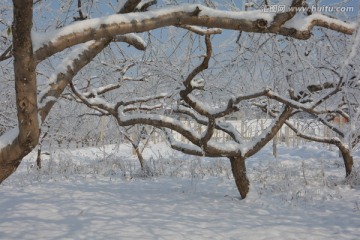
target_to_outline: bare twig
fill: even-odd
[[[82,4],[81,0],[78,0],[78,9],[79,17],[74,17],[75,22],[76,21],[79,21],[87,19],[87,16],[83,14],[82,9]]]
[[[0,61],[3,61],[12,57],[12,45],[11,45],[3,52],[4,53],[0,55]]]

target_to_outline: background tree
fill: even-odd
[[[139,0],[129,0],[121,7],[113,7],[117,14],[102,18],[97,18],[103,11],[94,11],[91,2],[84,4],[78,1],[76,6],[71,5],[61,6],[65,12],[55,19],[50,30],[43,26],[43,21],[36,25],[32,24],[40,15],[33,18],[33,13],[37,8],[37,4],[46,4],[46,1],[39,1],[34,5],[33,1],[13,0],[12,47],[13,53],[18,126],[1,136],[0,161],[0,181],[6,179],[18,166],[23,158],[37,145],[40,134],[40,126],[45,120],[55,103],[69,84],[76,97],[92,109],[103,114],[113,116],[119,126],[129,126],[137,124],[151,125],[165,130],[172,147],[189,154],[214,157],[225,156],[230,159],[236,184],[242,197],[246,196],[248,189],[245,166],[245,159],[259,151],[277,132],[293,112],[294,107],[281,100],[283,106],[277,118],[261,135],[251,142],[244,141],[235,129],[229,124],[219,119],[239,110],[239,104],[246,104],[250,99],[267,98],[275,99],[278,95],[269,88],[249,94],[249,89],[245,95],[241,92],[234,96],[229,97],[223,96],[211,102],[207,101],[212,94],[207,92],[208,78],[215,82],[220,80],[213,77],[221,71],[208,70],[213,52],[210,36],[221,32],[220,28],[246,32],[280,35],[303,40],[309,39],[315,26],[322,27],[345,34],[353,34],[357,26],[320,14],[306,16],[292,8],[286,12],[268,13],[263,11],[235,12],[220,11],[200,5],[177,5],[165,8],[162,4],[157,5],[158,9],[153,9],[139,13],[135,11],[145,11],[151,4],[144,4]],[[123,96],[113,101],[106,96],[116,89],[121,89],[118,83],[109,84],[99,81],[87,89],[73,77],[106,48],[114,46],[115,42],[125,42],[141,50],[145,48],[144,41],[133,33],[149,31],[170,26],[184,29],[205,36],[205,44],[197,44],[195,53],[206,54],[195,59],[191,57],[185,69],[174,68],[181,74],[172,76],[178,83],[175,89],[160,92],[161,86],[143,96]],[[205,130],[200,133],[185,125],[166,109],[173,109],[206,126]],[[48,61],[53,61],[57,66],[47,79],[36,76],[36,69]],[[232,140],[220,144],[212,139],[215,128],[226,132]],[[189,143],[181,143],[174,141],[168,128],[186,137]],[[288,4],[292,7],[304,6],[304,0],[295,0]],[[144,69],[143,62],[147,63],[158,59],[148,57],[145,62],[140,61],[137,71]],[[159,79],[159,74],[153,72],[153,80]],[[261,75],[261,68],[253,74]],[[38,89],[40,84],[44,86],[38,94]],[[210,30],[198,27],[210,27]],[[134,71],[135,76],[142,75]],[[203,74],[203,78],[199,78],[199,74]],[[37,28],[45,31],[40,33]]]

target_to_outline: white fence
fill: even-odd
[[[238,131],[245,140],[250,140],[259,135],[265,130],[269,127],[273,120],[271,119],[257,119],[255,120],[243,120],[229,121]],[[291,124],[304,133],[309,134],[315,134],[319,136],[330,137],[335,135],[329,128],[323,125],[318,123],[314,123],[314,121],[304,120],[298,119],[300,120],[291,120]],[[306,141],[302,138],[298,137],[288,126],[284,125],[283,126],[276,136],[277,141],[283,142],[288,146],[297,146]],[[215,139],[218,141],[225,141],[230,139],[230,136],[224,132],[217,130],[214,131],[213,139]],[[204,126],[195,125],[195,123],[189,122],[183,122],[186,124],[196,130],[200,133],[206,130],[206,127]],[[175,139],[187,142],[186,139],[178,133],[174,132]]]
[[[260,135],[272,123],[273,119],[256,119],[252,120],[233,120],[227,121],[234,126],[245,140],[250,140],[255,137]],[[77,148],[88,146],[100,146],[107,144],[117,143],[127,141],[121,136],[115,139],[109,139],[103,132],[99,131],[99,135],[95,136],[78,139],[71,138],[67,139],[66,138],[61,141],[56,141],[57,146]],[[299,120],[291,120],[291,123],[298,129],[307,134],[315,134],[319,136],[330,137],[335,135],[329,128],[319,123],[315,123],[315,121],[298,119]],[[284,143],[288,146],[298,146],[307,141],[297,136],[288,126],[284,125],[278,133],[276,137],[276,141]],[[213,139],[220,142],[230,140],[230,136],[223,132],[218,130],[214,130]],[[153,131],[150,137],[150,142],[155,143],[166,141],[164,135],[159,131]],[[202,126],[190,121],[183,121],[184,124],[190,127],[199,133],[200,133],[206,130],[206,126]],[[173,132],[174,138],[180,141],[188,142],[186,138],[174,131]],[[148,128],[145,136],[151,132]]]

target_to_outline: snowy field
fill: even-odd
[[[360,239],[360,180],[355,178],[345,185],[343,180],[344,170],[342,162],[338,157],[337,151],[330,151],[327,147],[312,144],[294,149],[280,147],[278,160],[272,157],[270,146],[264,149],[254,157],[247,161],[248,173],[251,183],[249,196],[244,200],[240,199],[231,175],[230,166],[226,159],[212,159],[187,156],[172,151],[164,144],[159,144],[145,150],[144,154],[149,167],[149,177],[139,174],[139,165],[129,146],[107,146],[103,148],[89,148],[78,150],[59,150],[44,158],[42,171],[37,171],[33,166],[35,155],[27,157],[21,165],[19,170],[0,186],[0,239]],[[354,159],[358,165],[360,153]]]

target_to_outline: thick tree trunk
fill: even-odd
[[[16,101],[18,124],[19,132],[17,137],[13,139],[8,139],[13,142],[0,149],[0,183],[13,173],[19,165],[23,157],[27,155],[30,151],[36,147],[39,139],[39,128],[37,104],[37,88],[35,68],[31,38],[32,20],[32,14],[33,0],[13,0],[14,8],[14,19],[12,27],[13,31],[13,47],[14,65]]]
[[[0,184],[16,170],[20,163],[23,157],[36,147],[39,139],[39,130],[37,102],[37,89],[35,69],[37,64],[41,59],[39,56],[34,58],[33,53],[31,37],[33,0],[13,0],[14,6],[13,41],[14,68],[16,89],[19,130],[19,135],[13,142],[0,150]],[[105,39],[100,39],[91,45],[88,49],[78,56],[69,67],[67,72],[58,74],[56,82],[50,86],[51,88],[44,98],[49,96],[58,98],[74,75],[84,66],[88,63],[112,41],[112,36]],[[56,101],[46,101],[44,106],[39,113],[43,122]],[[135,0],[133,1],[128,1],[120,11],[120,13],[127,13],[133,11],[140,1]],[[42,54],[42,60],[51,55],[46,49]]]
[[[353,158],[349,149],[344,146],[343,144],[339,144],[338,147],[341,153],[344,163],[345,167],[346,177],[347,177],[351,174],[353,165]]]
[[[228,159],[230,159],[232,171],[235,181],[237,187],[240,194],[243,200],[246,196],[249,191],[249,181],[246,175],[246,169],[245,162],[245,158],[241,157],[231,157]]]
[[[26,148],[25,144],[20,144],[18,138],[16,138],[13,142],[13,143],[8,145],[0,150],[0,184],[14,172],[15,172],[18,166],[20,165],[22,158],[26,156],[31,150],[31,149]]]

